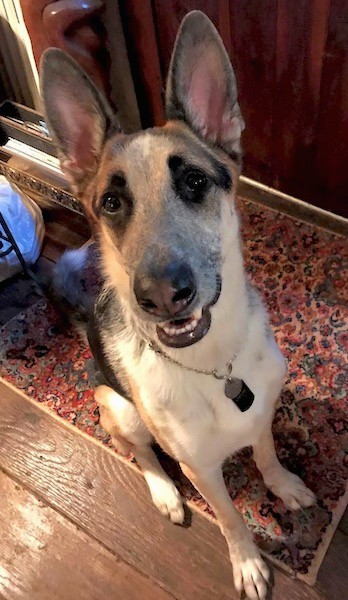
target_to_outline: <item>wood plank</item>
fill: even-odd
[[[158,51],[155,27],[153,19],[152,4],[150,0],[127,0],[127,2],[120,2],[119,6],[132,74],[143,128],[164,123],[163,98],[163,82]]]
[[[325,48],[330,0],[299,0],[293,3],[286,0],[278,0],[276,63],[276,81],[274,105],[273,134],[274,141],[272,158],[274,175],[273,186],[301,198],[318,205],[315,193],[317,175],[315,167],[315,154],[317,143],[317,130],[320,101],[323,60]]]
[[[173,597],[139,573],[86,534],[69,521],[1,471],[0,472],[0,514],[2,529],[0,540],[0,593],[10,600],[71,600],[76,597],[85,600],[111,600],[125,598],[132,600],[169,600]]]
[[[348,536],[348,510],[347,508],[341,520],[338,528],[344,535]]]
[[[44,210],[43,213],[46,230],[46,238],[47,238],[56,244],[56,246],[62,249],[66,247],[80,247],[91,235],[86,219],[84,217],[66,209],[51,209],[49,210]]]
[[[193,513],[192,524],[189,528],[176,527],[162,518],[153,506],[141,474],[111,451],[51,414],[7,384],[0,382],[0,465],[8,474],[15,477],[102,544],[180,600],[186,600],[195,594],[202,600],[229,600],[238,598],[233,590],[231,572],[225,543],[217,527],[198,513]],[[340,558],[337,562],[337,552],[330,549],[326,559],[326,576],[321,578],[319,587],[310,588],[298,580],[292,580],[279,570],[275,570],[275,584],[273,600],[328,600],[342,600],[347,585],[348,557],[339,548]],[[336,586],[334,590],[331,572],[335,573]]]
[[[298,220],[306,222],[314,226],[320,227],[339,234],[348,237],[348,220],[338,215],[332,213],[279,191],[242,176],[239,181],[237,193],[238,196],[248,201],[267,206],[282,213],[289,215]]]
[[[316,162],[317,189],[323,196],[322,205],[329,210],[348,217],[347,191],[348,187],[348,91],[348,5],[347,0],[331,0],[327,41],[324,58],[324,64],[321,91],[319,120],[317,137]]]
[[[342,600],[347,597],[348,582],[347,539],[346,535],[338,529],[336,531],[318,575],[317,581],[314,588],[318,593],[320,598],[328,600]]]
[[[46,231],[42,251],[42,255],[49,260],[56,262],[66,248],[76,248],[81,246],[90,238],[91,234],[89,226],[86,219],[83,215],[79,215],[67,209],[51,207],[45,207],[43,211]]]
[[[236,2],[231,0],[230,5],[231,16],[232,60],[236,75],[238,87],[239,102],[246,126],[242,139],[244,154],[243,167],[243,173],[265,184],[271,185],[273,181],[272,163],[273,141],[273,119],[275,75],[276,37],[277,21],[277,0],[240,0]]]

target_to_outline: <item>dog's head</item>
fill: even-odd
[[[216,302],[220,294],[222,264],[227,251],[225,246],[238,235],[238,223],[232,209],[241,156],[240,137],[244,126],[237,100],[236,82],[230,62],[216,29],[203,13],[195,11],[186,16],[179,31],[171,61],[166,94],[167,125],[128,135],[122,133],[109,107],[90,80],[70,58],[59,50],[51,49],[45,53],[42,64],[42,92],[48,124],[57,144],[62,167],[81,201],[101,248],[103,267],[107,277],[127,304],[140,328],[153,338],[156,334],[163,344],[174,347],[183,347],[195,343],[205,335],[210,325],[210,306]]]

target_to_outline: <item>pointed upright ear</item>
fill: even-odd
[[[80,195],[84,190],[91,177],[96,173],[102,149],[108,129],[117,127],[111,109],[88,76],[82,70],[74,60],[61,50],[54,48],[49,48],[44,54],[41,61],[41,91],[48,128],[57,146],[62,169],[68,177],[74,192]]]
[[[219,145],[234,158],[241,158],[240,136],[244,128],[244,123],[237,100],[237,90],[235,76],[228,56],[221,39],[215,27],[205,14],[199,11],[192,11],[184,18],[178,33],[170,65],[166,94],[166,115],[168,119],[178,119],[185,120],[198,135]]]

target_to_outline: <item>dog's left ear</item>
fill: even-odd
[[[168,78],[166,94],[166,115],[168,119],[180,119],[186,121],[198,135],[219,145],[229,154],[240,159],[241,153],[240,137],[244,127],[244,123],[237,100],[237,88],[234,73],[228,56],[221,39],[215,27],[205,14],[199,11],[192,11],[184,18],[178,33],[171,61]]]

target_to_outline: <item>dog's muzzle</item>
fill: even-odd
[[[180,348],[186,347],[196,343],[202,339],[209,331],[211,323],[211,315],[210,308],[218,301],[221,290],[221,277],[218,275],[215,294],[212,301],[201,309],[195,311],[185,319],[173,319],[157,325],[156,329],[159,341],[166,346]]]
[[[183,263],[170,262],[157,277],[155,274],[145,275],[138,271],[135,276],[134,285],[134,291],[136,299],[140,307],[146,312],[167,321],[174,318],[179,319],[185,312],[187,315],[187,308],[193,301],[196,295],[196,286],[194,276],[190,267]]]

